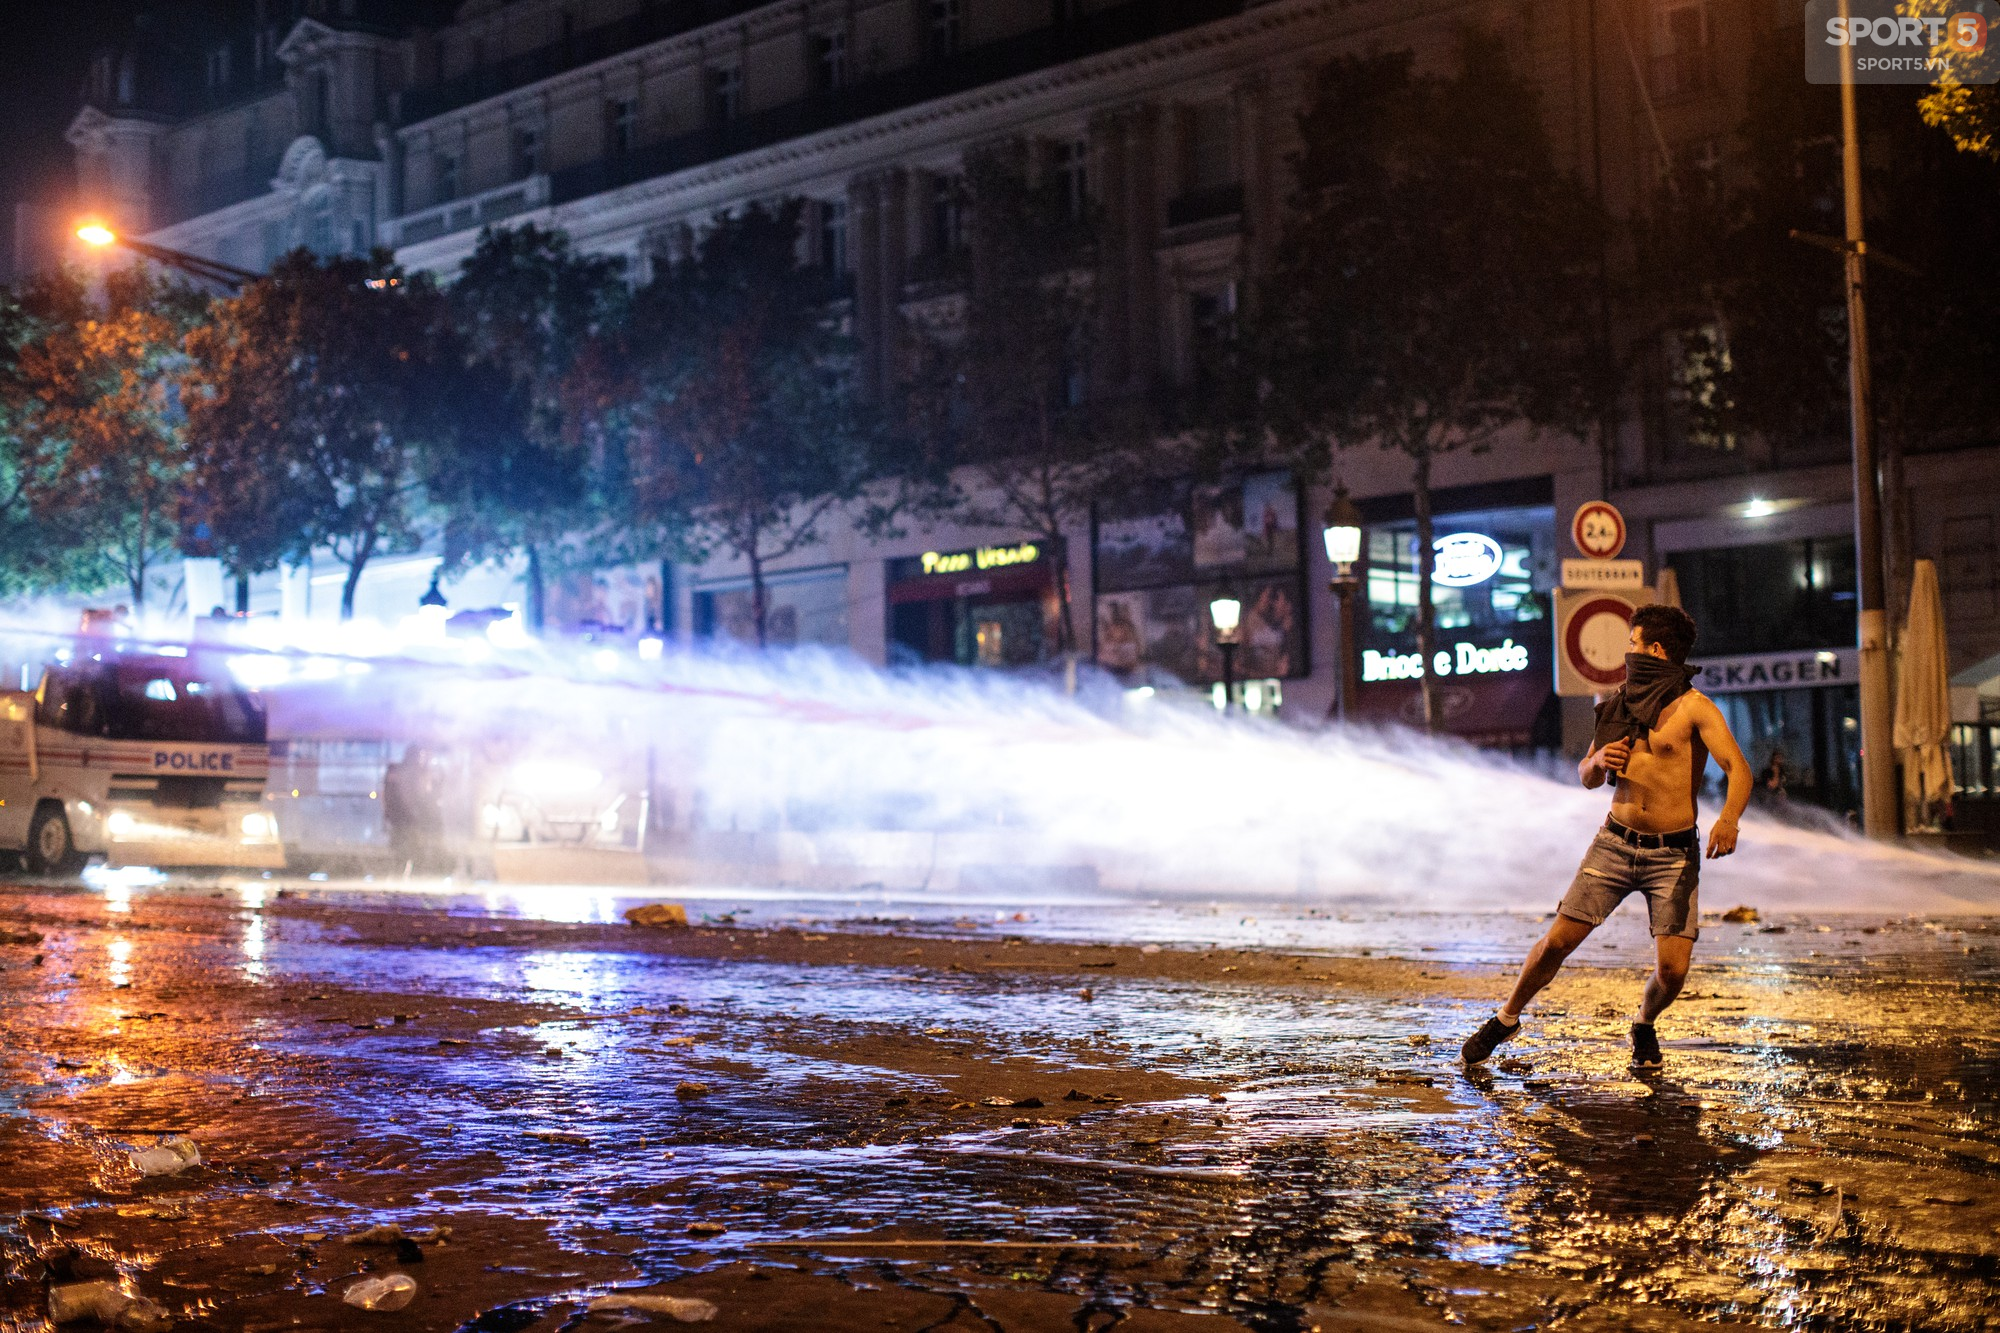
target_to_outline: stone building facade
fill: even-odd
[[[1263,271],[1286,206],[1296,121],[1316,71],[1334,55],[1403,48],[1442,62],[1466,22],[1494,31],[1537,84],[1557,156],[1619,214],[1645,208],[1666,184],[1697,184],[1745,113],[1758,43],[1796,40],[1797,4],[1758,0],[470,0],[455,7],[259,0],[214,11],[209,29],[180,43],[178,84],[128,53],[106,53],[71,132],[86,196],[154,241],[253,268],[300,243],[323,253],[389,246],[404,265],[450,274],[485,227],[530,221],[564,230],[585,250],[625,256],[639,277],[651,255],[720,210],[779,195],[810,200],[804,250],[844,279],[875,385],[890,373],[890,331],[903,311],[949,284],[964,154],[994,139],[1024,140],[1102,219],[1096,280],[1109,313],[1097,389],[1125,393],[1189,378],[1195,340]],[[1518,531],[1514,607],[1545,605],[1575,506],[1608,493],[1632,520],[1631,554],[1727,580],[1780,559],[1836,581],[1852,492],[1837,444],[1753,441],[1727,452],[1689,447],[1667,400],[1673,348],[1639,348],[1658,368],[1607,442],[1529,435],[1440,467],[1446,513]],[[1910,460],[1911,553],[1944,563],[1966,722],[2000,706],[2000,607],[1993,562],[2000,454],[1990,447]],[[791,561],[801,637],[833,640],[876,662],[897,652],[900,607],[945,594],[913,560],[1018,545],[1020,533],[935,530],[884,543],[842,531]],[[1316,521],[1327,496],[1294,496],[1297,531],[1296,596],[1280,691],[1286,715],[1325,716],[1337,646]],[[682,634],[726,632],[740,570],[716,566],[611,576],[579,603],[578,619],[639,615]],[[1465,681],[1457,731],[1513,745],[1580,735],[1585,705]],[[1103,587],[1105,522],[1080,523],[1062,553],[1039,553],[1085,609],[1127,589]],[[1408,477],[1392,455],[1356,450],[1341,470],[1390,532],[1407,510]],[[1772,708],[1827,767],[1839,764],[1845,704],[1825,695]],[[1386,565],[1368,623],[1392,624],[1401,584]],[[1548,625],[1517,622],[1546,652]],[[1771,652],[1843,647],[1786,640]]]

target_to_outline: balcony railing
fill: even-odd
[[[280,164],[274,159],[245,169],[205,175],[187,183],[164,181],[155,196],[163,202],[149,223],[156,227],[170,225],[270,193],[272,180]]]
[[[451,201],[389,221],[383,228],[383,243],[393,248],[417,243],[475,227],[483,227],[510,216],[546,205],[550,200],[550,178],[545,175],[536,175],[469,197]]]
[[[900,69],[845,88],[750,114],[630,151],[557,170],[552,176],[552,202],[563,203],[860,120],[914,106],[1241,13],[1247,0],[1133,0],[1065,27],[1047,27],[967,50],[945,61]]]
[[[1244,207],[1244,187],[1240,182],[1188,191],[1170,201],[1167,208],[1167,224],[1170,229],[1241,215]]]
[[[768,5],[771,0],[683,0],[671,5],[650,4],[626,18],[578,33],[571,37],[428,86],[405,90],[400,94],[399,119],[404,124],[421,121],[534,82]]]

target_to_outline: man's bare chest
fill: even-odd
[[[1664,712],[1653,729],[1634,743],[1634,758],[1645,757],[1647,767],[1683,769],[1690,767],[1702,754],[1702,743],[1693,722],[1692,711],[1678,701]]]

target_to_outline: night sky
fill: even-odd
[[[0,243],[0,271],[11,265],[14,214],[16,202],[64,204],[74,189],[73,155],[62,134],[78,109],[78,97],[92,49],[105,42],[118,40],[128,29],[139,0],[0,0],[0,30],[9,38],[0,74]]]

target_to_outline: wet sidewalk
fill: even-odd
[[[559,1330],[705,1320],[716,1329],[1643,1329],[1703,1326],[1971,1330],[2000,1324],[2000,1043],[1991,1030],[2000,942],[1992,924],[1862,918],[1710,928],[1686,997],[1666,1021],[1667,1070],[1642,1082],[1624,1068],[1644,941],[1607,930],[1488,1071],[1463,1072],[1455,1047],[1505,991],[1499,959],[1534,934],[1535,921],[1404,918],[1376,930],[1298,918],[1158,929],[1142,951],[1128,922],[1076,913],[801,924],[767,905],[677,933],[251,890],[127,892],[0,889],[0,1313],[0,1329],[43,1329],[48,1285],[112,1279],[197,1328]],[[141,1177],[129,1157],[164,1135],[188,1135],[205,1160],[175,1175]],[[418,1295],[395,1313],[342,1302],[365,1275],[411,1276]]]

